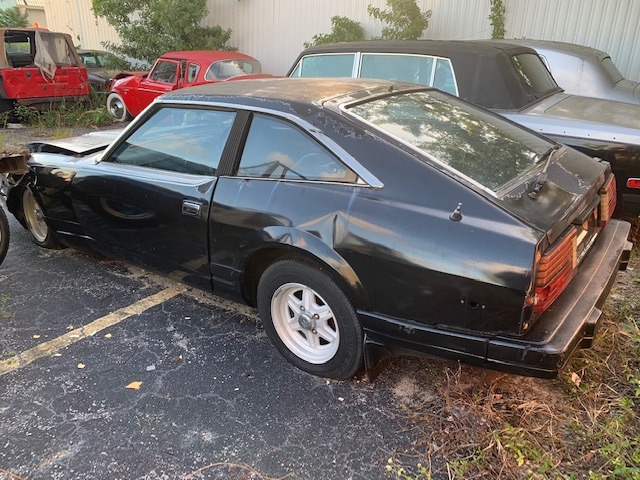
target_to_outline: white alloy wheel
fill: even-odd
[[[29,188],[25,188],[23,195],[23,209],[24,215],[29,231],[37,244],[43,244],[47,241],[47,237],[49,233],[49,228],[44,218],[44,211],[34,196]]]
[[[265,331],[276,348],[290,363],[302,370],[319,376],[340,379],[351,378],[362,366],[364,357],[363,348],[364,333],[356,314],[356,310],[344,291],[338,284],[339,278],[334,276],[319,263],[293,254],[278,260],[269,266],[260,277],[257,290],[257,306]]]
[[[272,298],[271,307],[271,316],[275,330],[285,346],[300,359],[312,364],[324,364],[333,358],[338,350],[340,339],[340,332],[333,311],[321,296],[310,287],[297,283],[287,283],[278,288]]]

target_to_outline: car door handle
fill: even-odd
[[[198,217],[200,214],[202,204],[198,202],[187,200],[183,200],[182,209],[182,215],[194,216]]]

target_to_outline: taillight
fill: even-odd
[[[600,199],[600,210],[601,226],[605,226],[613,214],[616,206],[617,196],[616,184],[614,175],[612,173],[599,191]]]
[[[627,187],[629,188],[640,189],[640,178],[631,178],[627,179]]]
[[[556,244],[549,248],[540,258],[538,262],[535,289],[534,313],[543,313],[557,298],[575,275],[577,263],[576,242],[576,230],[573,226],[567,232]]]

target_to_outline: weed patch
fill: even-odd
[[[35,108],[21,105],[16,106],[13,113],[17,120],[24,124],[36,127],[47,128],[55,128],[60,130],[60,135],[56,138],[63,138],[68,131],[65,127],[102,127],[112,123],[113,119],[106,108],[104,97],[99,95],[94,95],[87,103],[76,103],[70,104],[62,103],[54,108],[39,110]]]

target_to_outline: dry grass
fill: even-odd
[[[413,479],[447,478],[510,479],[541,478],[640,479],[640,260],[637,249],[640,227],[634,218],[633,232],[636,248],[628,271],[620,275],[605,308],[605,317],[593,348],[582,351],[573,358],[558,379],[549,381],[515,376],[466,367],[434,369],[432,381],[437,393],[424,401],[405,405],[407,428],[418,431],[421,440],[409,454],[395,455],[386,468],[394,478]]]

